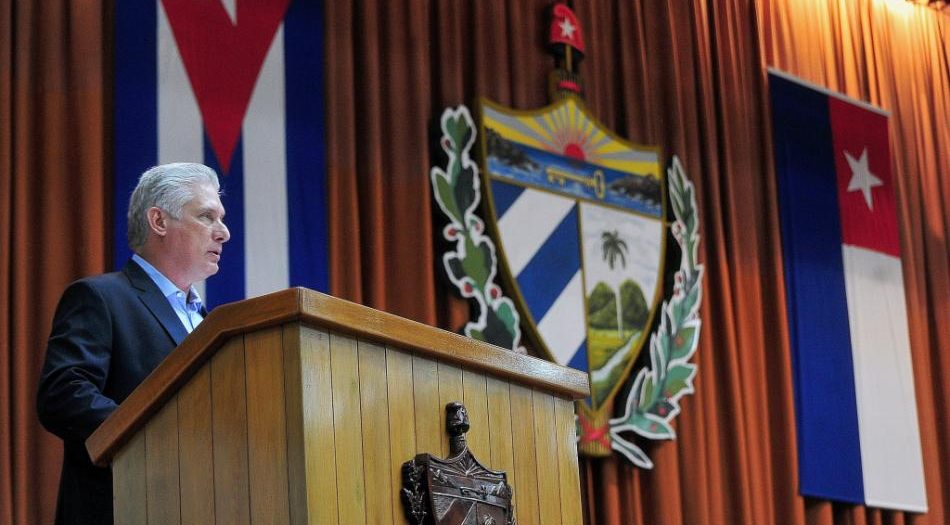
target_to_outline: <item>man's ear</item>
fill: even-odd
[[[168,226],[167,221],[168,217],[164,211],[157,207],[152,207],[147,210],[147,218],[150,230],[160,237],[164,237],[166,235]]]

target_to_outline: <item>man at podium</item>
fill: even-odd
[[[120,271],[82,279],[66,287],[54,316],[37,395],[38,416],[44,427],[64,441],[64,458],[57,505],[56,524],[109,524],[113,523],[111,471],[91,464],[84,442],[149,373],[199,324],[206,313],[194,285],[217,272],[223,245],[231,236],[223,221],[225,211],[219,196],[220,187],[217,174],[206,165],[176,162],[151,168],[142,175],[130,199],[128,215],[128,241],[134,255]]]

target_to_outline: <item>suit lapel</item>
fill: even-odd
[[[126,263],[123,270],[132,284],[139,292],[139,298],[157,319],[174,342],[179,346],[188,334],[184,326],[172,307],[152,280],[138,264],[131,260]]]

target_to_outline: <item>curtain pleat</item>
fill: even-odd
[[[13,105],[12,101],[13,85],[13,21],[12,0],[0,0],[0,297],[4,303],[0,315],[0,522],[13,523],[14,496],[13,487],[13,477],[14,459],[19,451],[13,448],[13,409],[11,401],[11,392],[14,384],[13,375],[13,353],[10,347],[12,319],[10,293],[12,261],[10,254],[12,235],[12,195],[13,149],[12,127],[4,123],[12,122]]]
[[[584,29],[587,53],[580,65],[590,111],[609,128],[632,142],[659,146],[665,161],[677,154],[696,188],[702,227],[700,258],[705,267],[698,379],[675,424],[677,441],[644,445],[657,467],[642,471],[615,457],[580,461],[586,521],[596,525],[671,524],[940,525],[950,517],[950,270],[950,156],[941,153],[950,138],[950,16],[899,0],[663,0],[657,1],[579,0],[572,2]],[[930,512],[912,514],[830,503],[799,497],[791,367],[765,68],[770,66],[889,110],[911,340]],[[441,273],[443,217],[431,201],[429,169],[446,161],[437,144],[441,111],[483,97],[522,110],[547,105],[547,75],[554,63],[544,48],[549,0],[403,1],[324,1],[327,162],[332,294],[455,331],[467,320],[470,311]],[[61,445],[37,424],[32,400],[52,311],[64,286],[74,278],[104,271],[109,260],[111,1],[0,0],[0,383],[0,522],[18,525],[52,522]]]

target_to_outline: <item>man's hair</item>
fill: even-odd
[[[147,210],[154,206],[165,211],[175,218],[180,220],[183,207],[195,194],[194,188],[199,185],[210,184],[216,191],[220,191],[218,176],[214,170],[204,165],[195,163],[170,163],[151,168],[142,174],[131,196],[127,215],[128,227],[127,237],[130,248],[137,250],[144,245],[148,237],[149,228]]]

